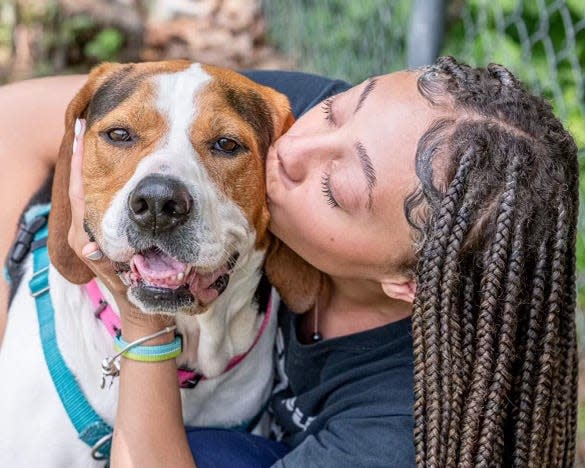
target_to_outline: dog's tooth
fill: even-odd
[[[180,273],[176,275],[176,277],[177,281],[181,281],[183,280],[185,276],[183,272],[180,272]]]

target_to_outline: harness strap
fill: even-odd
[[[44,357],[55,388],[71,422],[77,431],[80,439],[92,448],[97,444],[102,443],[94,456],[101,459],[109,457],[111,441],[108,437],[113,433],[113,429],[96,413],[87,400],[80,387],[75,377],[65,362],[59,349],[56,335],[54,311],[49,291],[49,268],[50,262],[46,245],[38,243],[38,248],[33,251],[33,276],[29,283],[31,293],[35,300],[41,340]],[[46,223],[34,236],[35,241],[46,238],[48,234]],[[44,215],[48,214],[48,207]]]

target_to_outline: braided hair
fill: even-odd
[[[433,105],[446,109],[445,117],[435,122],[419,140],[415,164],[421,186],[405,200],[405,214],[417,234],[416,296],[413,308],[413,331],[415,362],[415,440],[417,465],[438,467],[505,466],[572,466],[574,462],[577,400],[577,357],[575,323],[575,243],[578,206],[578,166],[576,145],[544,99],[531,95],[505,67],[492,64],[485,68],[472,68],[442,56],[433,66],[423,69],[418,79],[419,93]]]

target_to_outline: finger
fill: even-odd
[[[112,263],[102,252],[96,242],[88,242],[81,249],[79,255],[84,262],[96,275],[114,295],[118,304],[121,304],[126,301],[126,296],[127,288],[117,275]]]
[[[83,137],[85,130],[85,120],[81,119],[77,119],[75,125],[75,134],[73,146],[73,152],[71,162],[69,193],[72,217],[73,224],[78,220],[82,220],[84,215],[84,195],[82,173],[83,149],[84,151]]]

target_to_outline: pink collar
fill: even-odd
[[[95,278],[84,286],[90,297],[94,307],[94,314],[96,318],[100,319],[111,336],[115,336],[121,328],[120,319],[118,315],[104,298]],[[272,311],[272,293],[270,295],[262,323],[254,340],[250,347],[242,354],[234,356],[229,362],[223,373],[227,372],[239,364],[250,352],[257,343],[267,327]],[[179,383],[181,388],[193,388],[200,380],[206,380],[205,376],[193,370],[180,368],[177,371]]]

